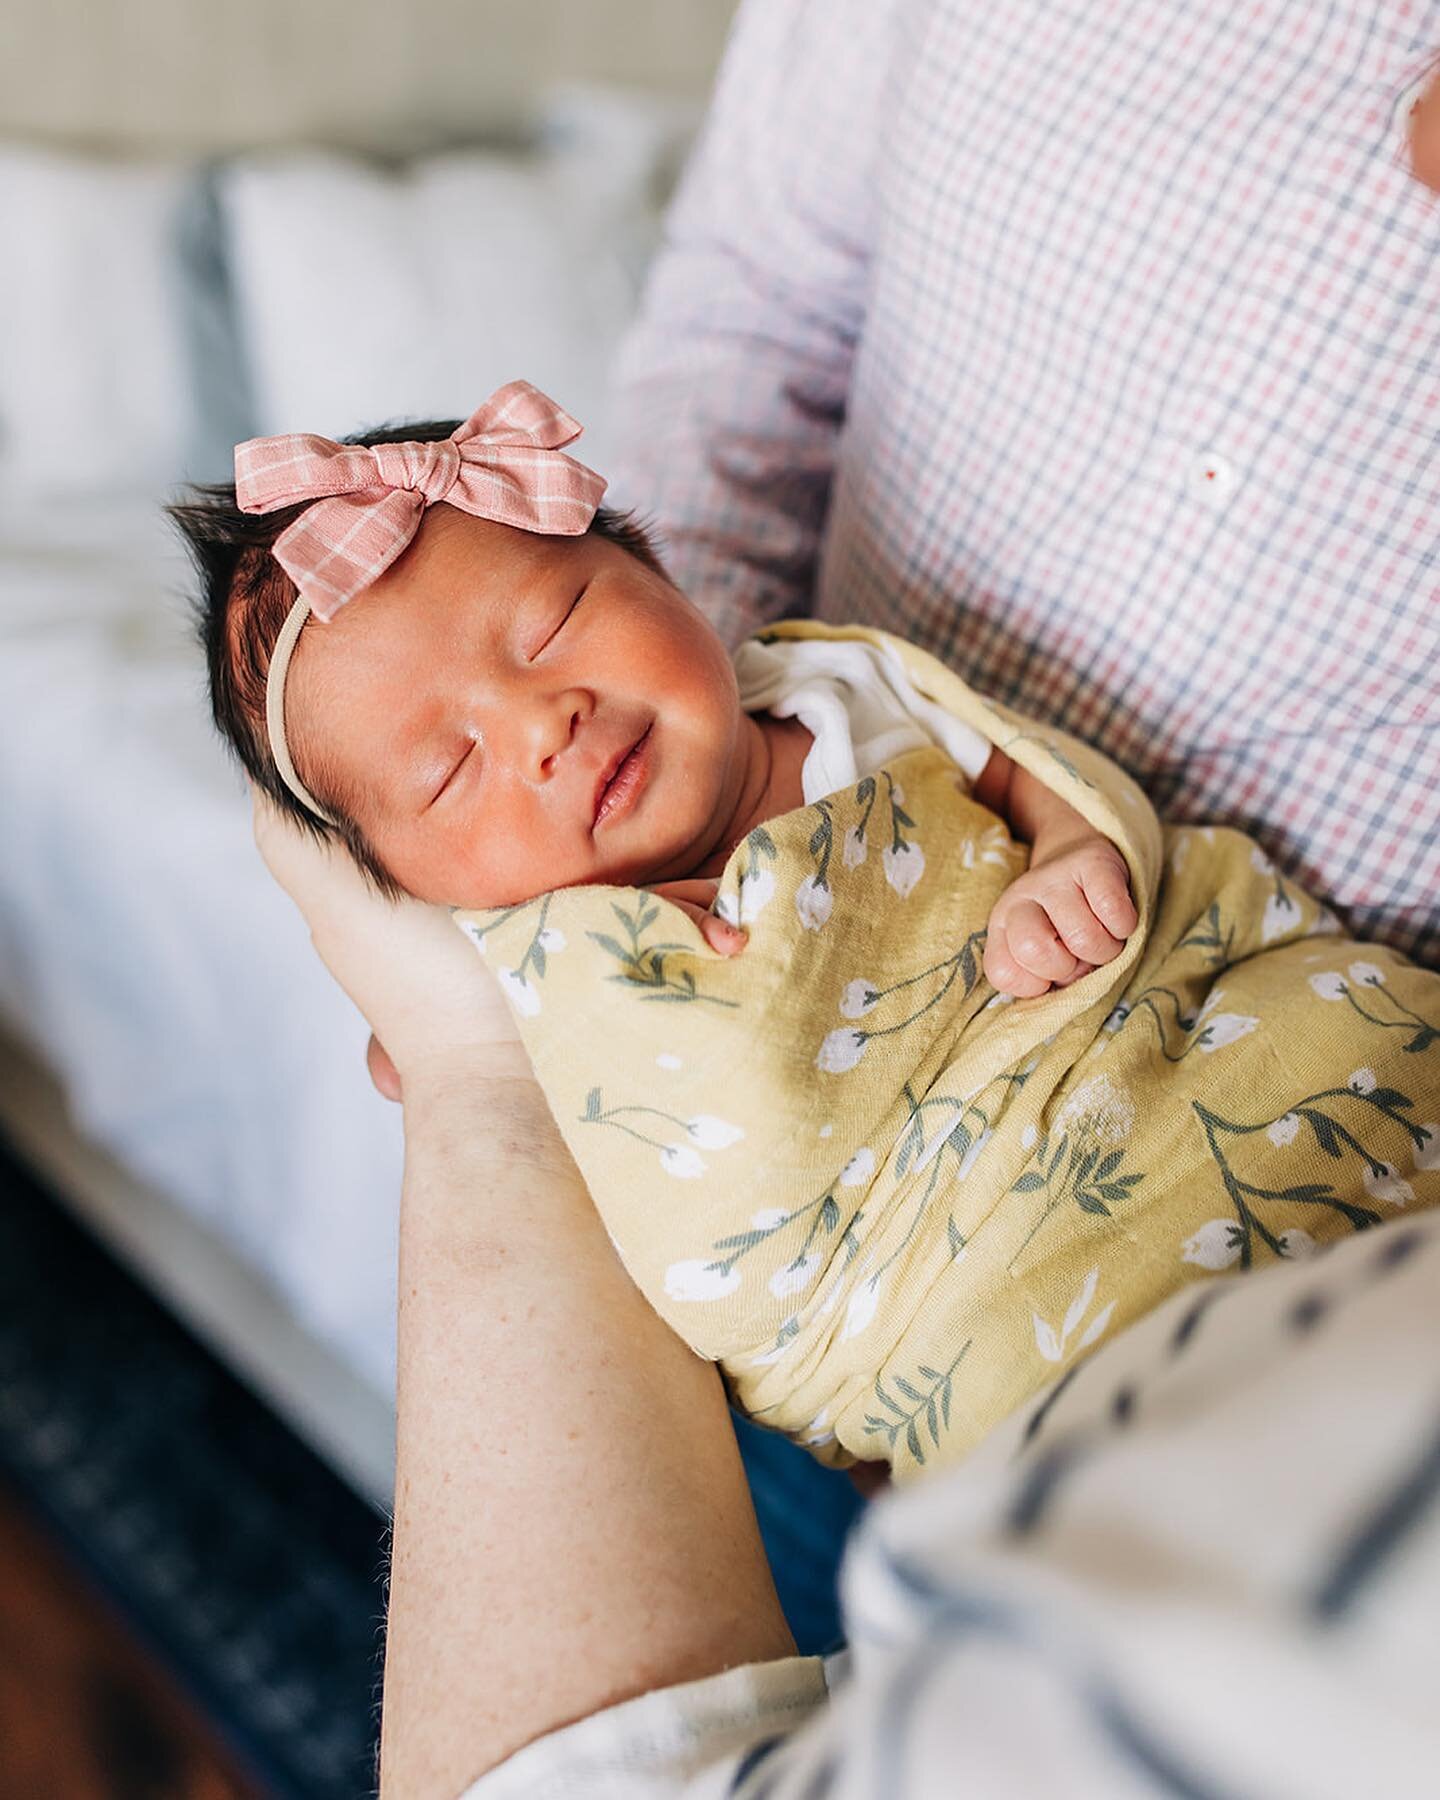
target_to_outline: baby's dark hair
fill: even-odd
[[[206,657],[211,711],[217,728],[247,774],[282,812],[319,839],[340,841],[372,884],[394,899],[403,893],[345,804],[345,798],[323,765],[308,774],[307,785],[336,822],[333,826],[313,815],[285,785],[272,757],[266,725],[266,682],[273,646],[298,594],[295,585],[270,552],[279,536],[306,508],[307,502],[261,515],[240,511],[233,483],[192,486],[187,497],[165,509],[186,541],[201,585],[194,603],[194,624]],[[617,545],[657,572],[664,572],[647,532],[633,515],[602,507],[596,512],[589,531]],[[339,440],[352,446],[370,447],[399,442],[435,442],[453,435],[460,422],[451,420],[387,426]]]

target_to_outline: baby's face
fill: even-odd
[[[327,623],[312,621],[302,633],[286,682],[287,733],[301,778],[327,779],[397,881],[418,898],[458,906],[508,906],[555,887],[597,882],[631,885],[688,875],[707,857],[734,811],[745,776],[743,719],[730,660],[716,634],[675,587],[618,546],[598,537],[545,538],[464,514],[444,504],[430,508],[415,539],[389,571]]]

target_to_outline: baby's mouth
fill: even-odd
[[[648,749],[651,727],[647,728],[611,769],[598,790],[592,830],[596,830],[628,810],[636,800],[648,777]]]

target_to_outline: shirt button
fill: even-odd
[[[1190,485],[1196,496],[1212,504],[1222,503],[1234,488],[1236,477],[1232,463],[1217,451],[1207,450],[1197,455],[1191,462]]]

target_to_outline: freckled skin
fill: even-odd
[[[312,622],[302,634],[286,683],[287,728],[303,779],[307,748],[320,745],[358,821],[395,879],[419,899],[459,906],[509,905],[551,888],[592,882],[653,883],[714,871],[753,819],[799,804],[798,767],[786,766],[788,792],[775,792],[767,733],[741,710],[731,661],[716,633],[677,588],[617,546],[597,537],[544,538],[438,505],[393,567],[329,623]],[[646,784],[628,812],[594,828],[596,793],[602,778],[648,729]]]

